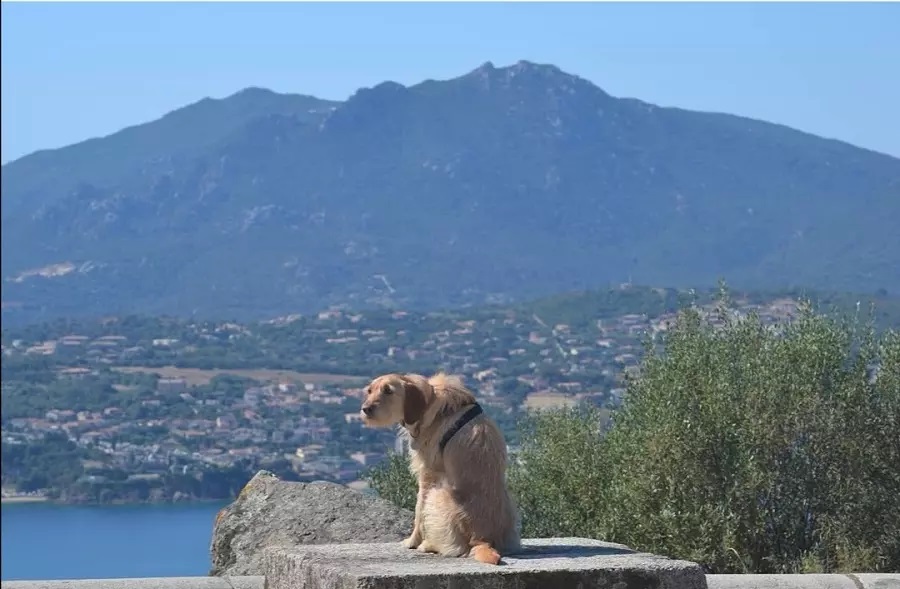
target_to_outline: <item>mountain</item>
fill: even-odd
[[[2,288],[4,320],[37,320],[53,316],[132,312],[254,317],[317,310],[330,305],[436,307],[518,299],[625,282],[679,286],[711,285],[721,276],[735,286],[759,289],[801,287],[854,291],[900,291],[900,159],[779,126],[731,115],[662,108],[638,100],[613,97],[591,83],[549,65],[522,62],[499,69],[488,63],[461,77],[405,87],[392,81],[361,90],[341,103],[250,88],[222,100],[205,99],[146,124],[61,149],[38,152],[5,165],[2,170]]]

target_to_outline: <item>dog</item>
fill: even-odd
[[[403,543],[404,547],[451,557],[471,556],[479,562],[498,565],[502,556],[520,550],[520,521],[518,511],[506,485],[507,450],[502,433],[494,421],[486,415],[459,377],[439,373],[429,378],[416,374],[394,374],[378,376],[366,388],[360,415],[365,425],[372,427],[401,426],[410,440],[411,468],[419,483],[412,534]]]

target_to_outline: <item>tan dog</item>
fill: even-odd
[[[518,512],[508,491],[505,478],[507,458],[506,445],[502,434],[495,422],[482,412],[473,395],[464,385],[460,378],[440,373],[430,378],[413,374],[390,374],[377,377],[368,386],[362,408],[363,422],[375,428],[401,424],[410,438],[411,469],[417,477],[419,486],[412,535],[403,542],[406,547],[448,556],[471,555],[480,562],[498,564],[502,555],[514,552],[520,548]]]

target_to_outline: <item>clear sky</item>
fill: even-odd
[[[459,76],[490,60],[498,67],[523,59],[552,64],[590,80],[613,95],[635,97],[661,105],[732,113],[772,121],[900,157],[900,3],[629,4],[587,3],[358,3],[120,3],[12,3],[2,2],[2,162],[40,149],[62,146],[150,120],[206,96],[223,97],[249,85],[344,100],[357,89],[391,79],[404,84]]]

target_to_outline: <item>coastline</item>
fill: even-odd
[[[45,503],[56,505],[87,506],[122,506],[145,505],[190,505],[205,504],[221,502],[230,502],[234,499],[213,499],[207,498],[183,500],[174,501],[170,500],[158,500],[154,501],[146,500],[113,500],[105,502],[93,501],[65,500],[52,499],[48,497],[22,496],[2,497],[2,504],[22,504]]]
[[[112,498],[103,501],[97,500],[97,496],[72,494],[72,495],[52,493],[49,495],[2,495],[2,505],[15,504],[27,504],[44,503],[56,505],[101,506],[165,505],[198,505],[214,503],[221,503],[227,505],[233,502],[238,496],[222,498],[197,497],[182,495],[163,497],[150,497],[142,499],[125,496]],[[344,485],[363,494],[375,494],[374,490],[370,488],[366,480],[356,480]]]
[[[49,498],[41,496],[3,496],[0,499],[0,503],[5,504],[32,503],[39,503],[48,502]]]

